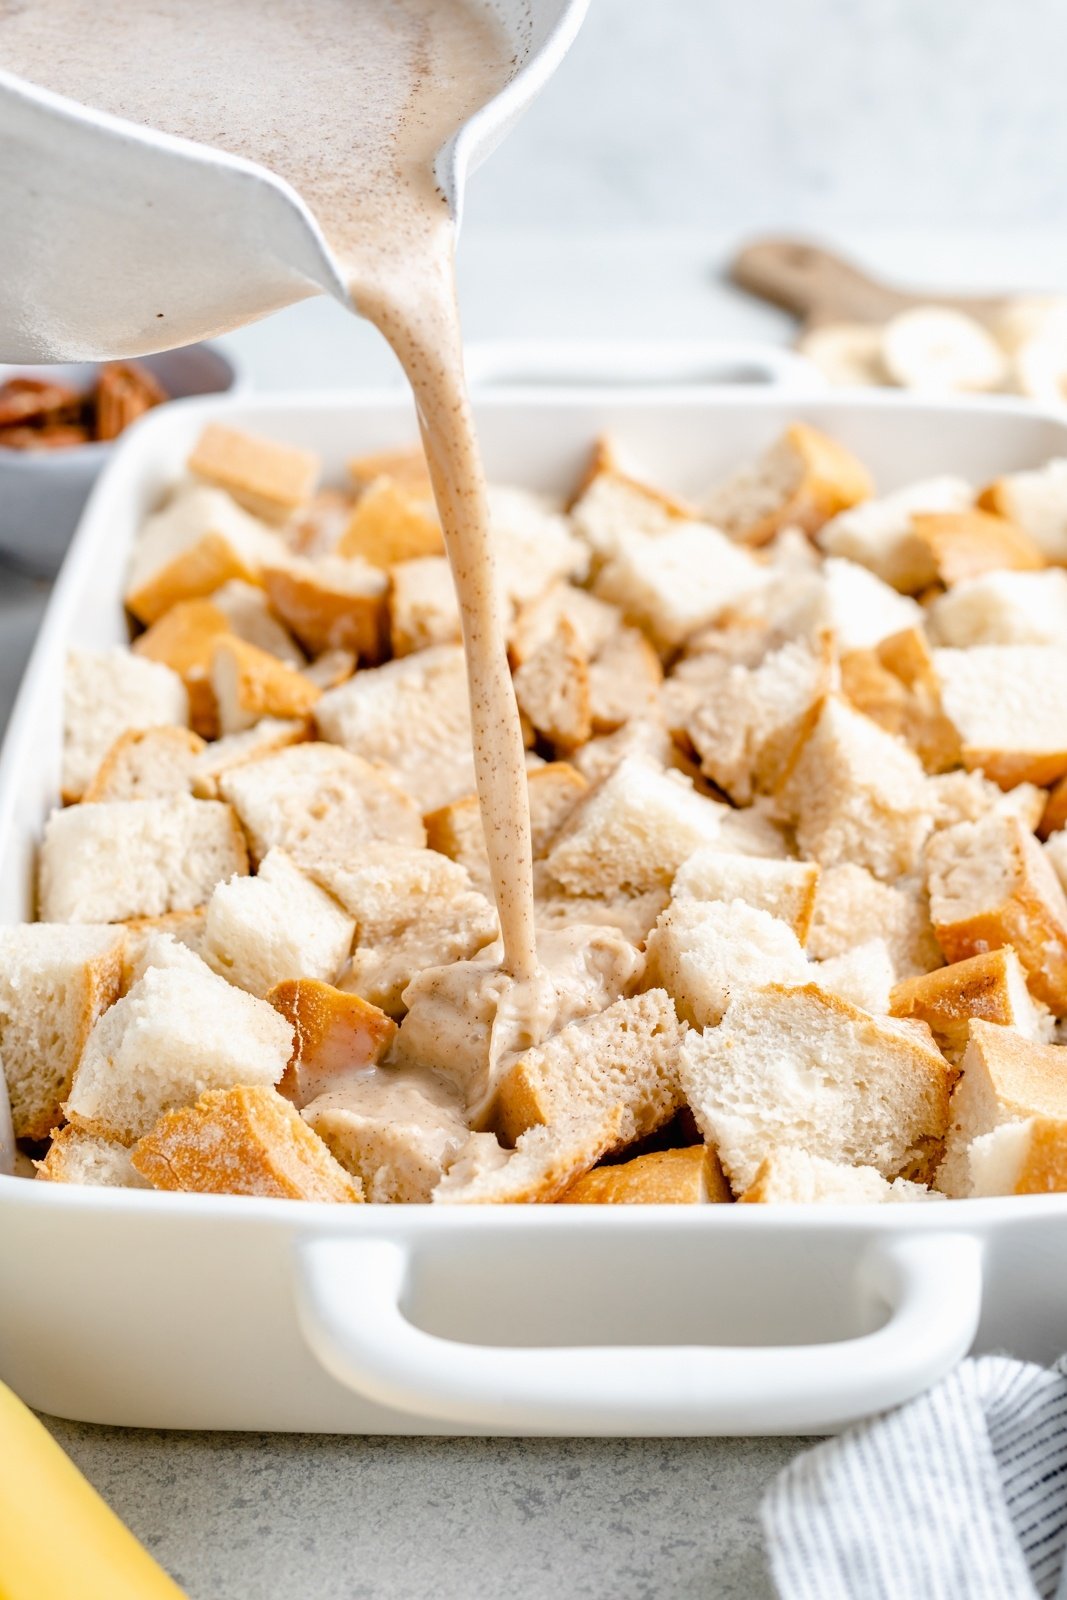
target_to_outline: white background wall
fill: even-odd
[[[870,225],[960,227],[1067,224],[1067,0],[594,0],[583,33],[553,84],[476,180],[469,195],[468,225],[639,229],[647,226],[730,231],[779,225],[831,230]]]

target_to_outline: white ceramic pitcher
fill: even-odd
[[[0,70],[0,362],[77,361],[139,356],[208,338],[322,291],[351,305],[342,276],[312,215],[294,189],[263,166],[87,108]],[[434,171],[459,223],[466,174],[489,154],[549,78],[577,34],[589,0],[495,0],[494,10],[514,43],[517,67],[506,88],[465,123],[439,153]]]

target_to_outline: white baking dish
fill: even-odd
[[[823,1431],[919,1393],[973,1346],[1047,1360],[1067,1340],[1067,1197],[862,1208],[333,1208],[281,1202],[66,1188],[0,1177],[0,1374],[33,1406],[73,1418],[124,1425],[394,1433],[712,1434]],[[573,483],[593,434],[609,428],[670,485],[696,491],[802,416],[838,436],[872,466],[883,489],[942,470],[981,480],[1067,452],[1067,423],[1005,399],[946,404],[881,393],[809,395],[762,389],[567,389],[487,390],[479,404],[482,435],[491,476],[553,490]],[[66,645],[101,646],[126,637],[120,590],[128,545],[209,415],[321,450],[335,475],[349,454],[401,444],[415,433],[410,403],[396,391],[380,395],[190,401],[167,407],[130,431],[91,497],[42,630],[0,760],[0,921],[27,915],[34,844],[58,789],[62,655]]]

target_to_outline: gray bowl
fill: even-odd
[[[35,576],[51,577],[58,570],[88,494],[114,445],[110,442],[80,445],[72,448],[26,452],[0,448],[0,558]],[[233,362],[214,345],[204,343],[141,358],[140,362],[156,376],[171,398],[226,392],[242,386]],[[0,366],[0,383],[16,375],[50,377],[83,391],[91,389],[96,369],[91,363],[42,366]]]

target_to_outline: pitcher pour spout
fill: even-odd
[[[215,336],[315,294],[326,292],[352,310],[348,289],[313,216],[298,194],[274,173],[241,158],[107,115],[0,71],[0,198],[6,225],[0,232],[0,360],[12,362],[79,361],[138,357]]]

